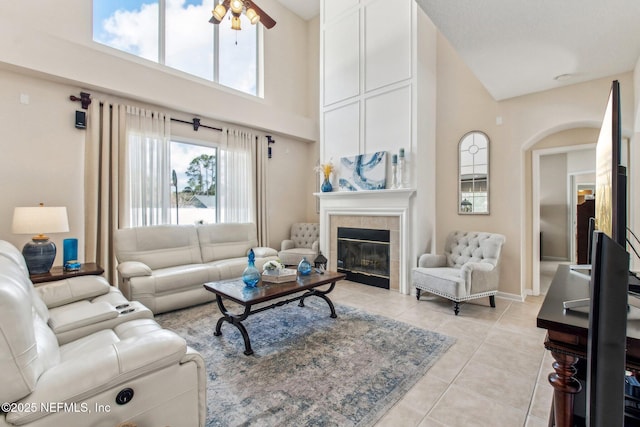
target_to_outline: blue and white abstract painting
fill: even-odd
[[[343,191],[376,190],[386,189],[386,152],[382,151],[371,154],[366,154],[349,157],[344,157],[340,159],[339,187]]]

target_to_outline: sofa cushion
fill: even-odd
[[[0,257],[0,356],[0,370],[3,376],[3,384],[0,388],[0,402],[13,402],[20,399],[33,391],[40,376],[50,365],[58,363],[59,357],[58,345],[54,334],[47,326],[44,319],[33,308],[31,295],[21,282],[23,276],[19,266],[6,257]]]
[[[52,330],[57,334],[100,322],[118,317],[119,311],[112,305],[104,301],[93,303],[85,300],[59,307],[50,310],[50,317],[48,323]]]
[[[313,263],[317,256],[317,252],[315,250],[307,248],[292,248],[278,253],[278,256],[282,263],[286,265],[297,265],[301,261],[303,257],[306,257],[307,261]]]
[[[117,258],[119,262],[132,261],[142,262],[153,270],[169,267],[201,263],[202,261],[196,226],[170,225],[160,225],[158,226],[140,227],[116,230],[114,237]]]
[[[49,308],[57,307],[78,301],[92,298],[109,293],[111,286],[104,277],[92,275],[87,276],[79,276],[66,279],[49,282],[35,288],[36,291]]]
[[[164,293],[178,291],[192,287],[196,284],[200,286],[208,281],[219,280],[220,276],[217,270],[205,264],[190,264],[154,270],[152,276],[144,276],[132,278],[131,281],[135,286],[137,295],[144,294],[151,294],[156,295]]]
[[[244,270],[247,266],[247,257],[237,258],[225,259],[208,263],[209,266],[219,272],[221,278],[228,279],[237,277],[241,277]],[[256,262],[256,268],[261,271],[261,267],[260,263]]]
[[[202,255],[202,261],[206,263],[214,261],[242,257],[246,257],[249,250],[258,245],[257,236],[257,230],[255,224],[251,223],[222,223],[220,224],[211,224],[201,225],[197,227],[197,231]]]
[[[448,266],[459,268],[467,262],[488,262],[495,266],[497,263],[502,245],[504,242],[504,236],[498,234],[485,232],[475,232],[455,231],[448,235],[444,251],[447,258]]]
[[[461,269],[457,268],[447,267],[425,268],[417,267],[412,270],[412,280],[415,287],[436,291],[437,293],[449,295],[459,298],[468,294],[466,287],[466,282]]]
[[[28,268],[22,254],[14,245],[7,241],[0,240],[0,256],[4,256],[16,264],[20,269],[24,276],[28,277],[29,275]]]
[[[311,249],[314,243],[318,241],[319,237],[319,223],[294,223],[291,228],[290,240],[294,242],[295,247],[300,248],[307,248]]]

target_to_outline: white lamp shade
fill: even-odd
[[[40,206],[38,207],[16,207],[14,211],[12,230],[14,234],[39,234],[68,232],[69,230],[67,211],[66,207],[50,207]]]

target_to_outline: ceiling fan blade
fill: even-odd
[[[227,12],[228,13],[231,0],[224,0],[222,3],[222,4],[225,8],[226,12],[225,13],[225,17]],[[210,23],[214,24],[218,24],[222,21],[216,19],[213,15],[212,16],[209,21]]]
[[[251,0],[250,5],[250,6],[254,8],[256,12],[260,17],[260,22],[268,29],[270,29],[276,25],[276,21],[268,15],[268,14],[252,1]]]

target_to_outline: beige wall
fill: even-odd
[[[522,296],[531,288],[532,278],[531,260],[532,256],[531,215],[530,158],[527,153],[533,145],[550,135],[569,129],[600,126],[612,80],[618,79],[621,84],[623,106],[622,117],[623,133],[629,136],[634,124],[634,91],[632,73],[620,75],[497,102],[493,100],[445,39],[441,35],[438,42],[437,159],[437,192],[436,245],[438,252],[443,248],[446,234],[453,229],[493,231],[505,234],[507,238],[502,258],[500,291],[503,295]],[[491,215],[466,216],[457,214],[457,144],[462,135],[471,130],[485,131],[491,139],[490,169]],[[502,124],[497,126],[497,118],[501,118]]]
[[[301,140],[316,141],[318,136],[317,117],[311,117],[312,105],[317,104],[317,93],[309,90],[309,76],[306,57],[313,51],[318,52],[318,45],[310,45],[307,23],[286,9],[277,0],[264,0],[264,8],[278,17],[279,25],[264,31],[265,62],[264,67],[264,99],[260,99],[101,45],[92,41],[92,2],[83,0],[64,0],[64,8],[57,2],[37,2],[30,0],[3,5],[0,21],[3,35],[0,39],[0,65],[15,66],[47,75],[55,79],[78,85],[88,90],[97,90],[147,102],[168,108],[214,118],[230,123],[250,126],[255,129],[279,132]],[[38,10],[38,18],[32,19],[34,7]],[[45,15],[47,23],[39,22]]]
[[[567,157],[566,153],[543,155],[540,160],[540,229],[542,236],[542,259],[567,260],[569,255],[568,242],[568,227],[567,220],[568,216],[567,191]]]
[[[465,65],[446,39],[439,34],[437,48],[437,102],[436,155],[438,159],[436,169],[436,252],[442,252],[447,234],[454,230],[483,231],[501,233],[507,237],[502,256],[500,292],[520,296],[519,265],[520,261],[519,236],[519,215],[517,191],[511,192],[510,188],[519,169],[518,158],[509,147],[512,143],[505,125],[501,126],[496,125],[496,117],[504,114],[499,104],[493,100],[486,90]],[[461,137],[472,129],[485,132],[490,139],[490,215],[458,215],[458,144]]]
[[[273,157],[268,163],[270,246],[278,248],[282,239],[289,237],[290,223],[315,219],[315,199],[309,190],[314,186],[312,169],[317,157],[317,69],[318,43],[313,31],[314,24],[305,22],[273,0],[263,0],[262,7],[278,18],[278,26],[264,32],[265,60],[265,98],[258,99],[176,71],[172,71],[91,42],[91,2],[82,0],[43,3],[28,0],[23,2],[7,2],[0,6],[0,26],[3,36],[0,40],[0,115],[3,154],[0,158],[0,172],[3,201],[0,205],[0,237],[21,247],[30,237],[10,233],[14,206],[34,206],[41,202],[68,207],[71,232],[50,236],[59,247],[65,237],[82,237],[84,232],[83,209],[83,157],[84,131],[73,128],[74,112],[81,106],[69,100],[69,96],[87,90],[97,99],[109,97],[138,105],[149,105],[169,112],[174,117],[189,119],[197,115],[206,124],[245,127],[274,136]],[[174,133],[192,138],[211,140],[204,128],[195,133],[188,126],[174,125]],[[28,95],[29,103],[21,104],[21,95]],[[80,243],[80,259],[84,255]]]

